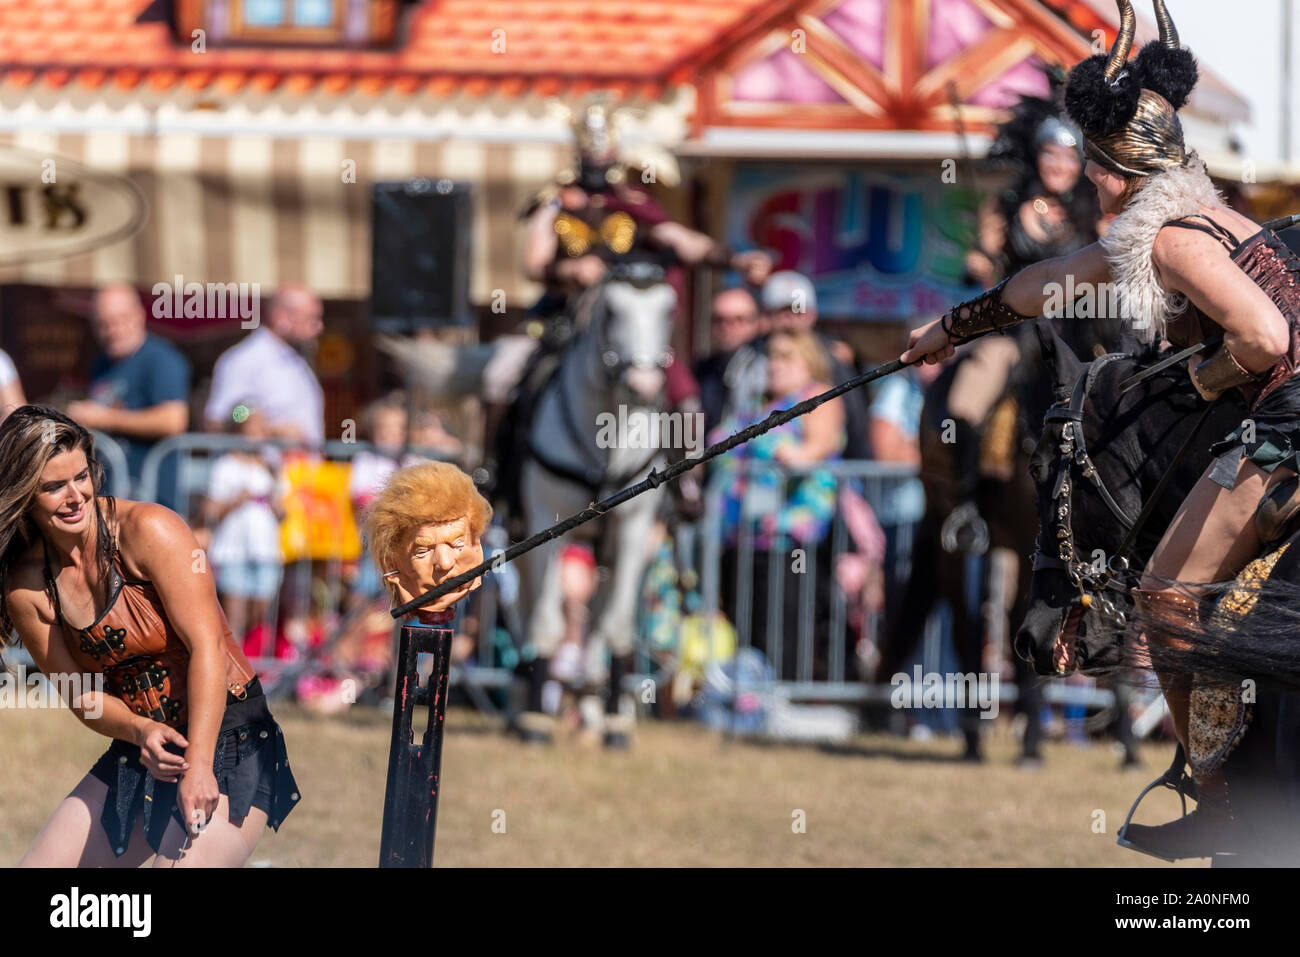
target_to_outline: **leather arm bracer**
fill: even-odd
[[[1192,377],[1198,387],[1206,393],[1221,393],[1229,388],[1259,381],[1266,373],[1253,373],[1243,368],[1224,344],[1215,353],[1195,367]]]
[[[1001,330],[1033,318],[1019,313],[1009,307],[1002,299],[1001,292],[1011,277],[1007,277],[980,295],[955,306],[940,320],[941,327],[953,342],[960,343],[987,332]]]

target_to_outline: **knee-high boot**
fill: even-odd
[[[1194,788],[1187,787],[1180,768],[1177,780],[1161,781],[1197,799],[1197,809],[1177,820],[1160,826],[1126,824],[1117,836],[1120,844],[1167,860],[1241,853],[1241,831],[1233,814],[1226,781],[1220,767],[1213,772],[1196,776]],[[1201,620],[1198,601],[1170,591],[1135,589],[1133,593],[1146,625],[1146,643],[1152,666],[1158,672],[1184,753],[1187,749],[1188,715],[1191,682],[1188,674],[1160,673],[1162,653],[1186,647]]]
[[[515,730],[523,741],[531,743],[551,743],[553,719],[543,711],[543,689],[549,677],[549,658],[538,657],[520,669],[525,672],[527,680],[527,696],[525,710],[515,718]]]
[[[623,681],[625,677],[633,672],[633,654],[611,655],[610,667],[605,710],[605,721],[604,744],[607,748],[625,749],[631,746],[631,724],[621,712],[620,707]]]

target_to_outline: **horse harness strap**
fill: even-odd
[[[1126,357],[1118,352],[1099,357],[1077,378],[1068,402],[1055,404],[1045,415],[1045,421],[1063,421],[1058,470],[1052,494],[1057,520],[1058,553],[1054,556],[1043,552],[1041,535],[1033,560],[1033,571],[1048,568],[1063,570],[1080,592],[1078,601],[1085,608],[1091,607],[1094,594],[1109,589],[1127,592],[1128,588],[1118,578],[1130,570],[1127,554],[1158,505],[1162,495],[1218,400],[1208,403],[1191,431],[1174,456],[1136,518],[1131,519],[1110,492],[1088,452],[1083,427],[1083,407],[1098,372],[1109,362]],[[1102,569],[1096,571],[1092,563],[1079,560],[1075,550],[1072,520],[1071,472],[1074,466],[1079,466],[1083,477],[1091,481],[1108,508],[1126,530],[1121,544]],[[1098,595],[1101,610],[1122,627],[1125,623],[1125,615],[1103,596]]]

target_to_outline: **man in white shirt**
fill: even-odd
[[[220,357],[215,365],[210,395],[204,411],[205,424],[209,431],[220,431],[240,401],[251,400],[264,414],[269,435],[317,446],[324,442],[324,395],[314,371],[299,351],[315,341],[322,329],[320,299],[300,284],[282,285],[271,300],[268,320]]]

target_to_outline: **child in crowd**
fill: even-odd
[[[403,451],[407,444],[408,415],[405,395],[400,392],[393,392],[369,405],[363,414],[362,421],[363,436],[370,441],[372,448],[360,451],[352,458],[349,487],[349,493],[358,523],[363,520],[365,511],[393,472],[400,468],[426,461],[424,457]],[[386,593],[380,575],[367,550],[361,557],[358,572],[352,588],[353,595],[360,599],[371,600]]]
[[[279,471],[279,451],[272,445],[235,450],[219,457],[211,470],[205,512],[207,522],[214,530],[207,556],[214,566],[218,592],[234,636],[242,641],[245,652],[250,658],[268,654],[268,613],[281,583],[284,568],[278,525],[284,513],[283,500],[286,489]],[[262,413],[243,403],[236,406],[226,430],[252,444],[269,438]]]

